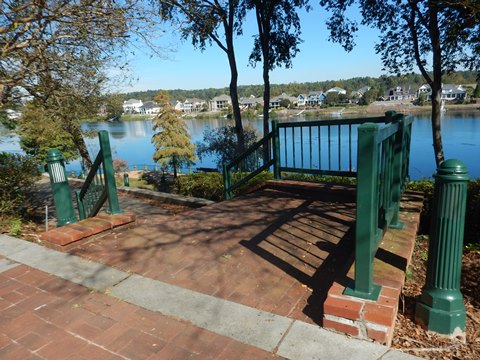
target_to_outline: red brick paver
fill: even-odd
[[[264,359],[277,358],[273,354],[219,335],[184,322],[161,315],[121,301],[100,293],[93,292],[83,287],[24,265],[20,265],[0,274],[0,356],[1,360],[12,359],[70,359],[102,359],[243,359],[247,358]]]

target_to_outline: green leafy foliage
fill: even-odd
[[[27,191],[30,190],[34,183],[39,177],[38,163],[32,157],[2,152],[0,155],[0,216],[14,216],[20,214],[24,203]]]
[[[181,195],[196,197],[207,199],[214,201],[221,201],[225,199],[223,179],[222,174],[217,172],[213,173],[206,173],[201,172],[182,176],[181,176],[176,179],[173,186],[173,191]],[[273,174],[269,172],[262,172],[242,186],[234,191],[235,196],[242,194],[246,191],[256,188],[266,181],[273,179]],[[246,173],[236,173],[234,176],[242,177]]]
[[[51,110],[35,101],[30,103],[26,106],[24,114],[20,122],[19,134],[20,136],[20,144],[22,148],[26,153],[34,158],[41,163],[46,163],[46,157],[48,150],[55,148],[62,152],[64,158],[67,162],[78,158],[79,152],[71,135],[65,131],[65,124],[59,114],[53,114]]]
[[[201,160],[203,156],[210,155],[214,155],[217,160],[216,164],[218,169],[221,169],[222,165],[229,163],[239,155],[237,152],[237,139],[234,125],[226,125],[218,128],[204,130],[203,141],[197,144],[197,154]],[[257,141],[256,130],[248,126],[244,128],[245,144],[247,149]]]
[[[221,173],[193,173],[195,174],[186,175],[178,177],[174,182],[173,191],[181,195],[196,197],[207,199],[214,201],[220,201],[224,199],[224,195],[223,178]]]

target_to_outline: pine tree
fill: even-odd
[[[191,164],[196,160],[195,151],[195,147],[191,142],[189,133],[185,123],[182,120],[179,112],[175,110],[169,101],[169,97],[167,92],[161,92],[155,99],[158,103],[162,105],[162,111],[153,119],[153,128],[156,133],[152,136],[152,141],[156,147],[156,151],[153,155],[153,160],[164,165],[172,165],[175,177],[177,177],[177,170],[179,166]]]

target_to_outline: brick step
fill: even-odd
[[[75,223],[71,223],[64,226],[54,228],[41,234],[40,239],[46,247],[61,251],[66,252],[74,247],[104,235],[113,231],[121,231],[132,227],[136,225],[136,216],[133,212],[127,211],[122,213],[111,215],[103,212],[94,217],[81,220]]]

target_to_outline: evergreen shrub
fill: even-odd
[[[16,154],[1,152],[0,157],[0,216],[16,216],[20,214],[26,198],[26,195],[40,175],[38,164],[32,157]]]

